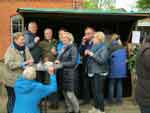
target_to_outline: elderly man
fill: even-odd
[[[42,56],[43,62],[50,61],[54,61],[56,57],[56,41],[53,37],[53,30],[50,28],[46,28],[44,31],[44,40],[40,42],[39,46],[41,47],[42,51]]]
[[[55,39],[53,37],[53,30],[50,28],[46,28],[44,31],[44,40],[40,42],[40,43],[39,45],[42,50],[42,61],[44,62],[51,61],[49,62],[54,62],[54,61],[56,58],[56,43],[57,43]],[[58,97],[56,91],[55,93],[50,96],[49,95],[51,103],[50,107],[53,109],[57,109],[58,107]],[[47,79],[50,77],[46,76],[47,77],[48,77]]]
[[[28,25],[27,32],[26,30],[24,34],[25,40],[25,45],[29,48],[31,53],[34,60],[34,63],[38,63],[40,61],[41,57],[42,53],[41,55],[41,50],[38,45],[39,40],[40,42],[40,37],[36,36],[37,34],[38,27],[36,22],[30,22]]]

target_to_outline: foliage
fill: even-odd
[[[88,9],[99,9],[97,8],[102,9],[115,9],[114,3],[113,0],[84,0],[83,7],[83,8]]]
[[[84,0],[83,7],[83,8],[88,9],[93,9],[97,8],[97,4],[94,2],[91,1],[93,0]]]
[[[144,10],[150,9],[150,0],[138,0],[137,3],[137,8]]]
[[[130,53],[128,57],[127,64],[128,62],[128,69],[131,70],[129,71],[134,73],[136,69],[135,70],[136,66],[136,59],[137,53],[139,49],[139,45],[133,45],[131,49]]]

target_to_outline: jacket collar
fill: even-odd
[[[117,45],[117,41],[114,40],[114,42],[113,40],[111,44],[113,45]]]

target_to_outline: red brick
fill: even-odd
[[[2,59],[5,52],[10,43],[11,38],[10,37],[11,30],[10,29],[10,17],[17,14],[16,11],[17,8],[23,8],[27,7],[34,8],[72,8],[73,4],[72,5],[73,0],[0,0],[0,12],[1,10],[0,15],[0,59]]]

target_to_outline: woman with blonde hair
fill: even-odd
[[[122,43],[119,37],[119,35],[114,33],[115,34],[112,34],[111,38],[111,42],[115,41],[120,45],[122,45]]]
[[[91,49],[90,50],[86,50],[85,53],[88,57],[88,64],[87,62],[88,68],[88,77],[91,79],[92,83],[90,84],[93,89],[92,88],[94,99],[94,107],[87,113],[105,113],[104,110],[104,94],[103,87],[104,89],[104,84],[106,77],[108,74],[108,51],[106,45],[104,44],[105,38],[105,36],[103,32],[96,32],[93,39],[93,45]]]
[[[77,50],[76,46],[72,43],[74,43],[74,38],[72,34],[68,32],[65,32],[65,33],[62,38],[61,41],[62,39],[63,46],[61,50],[60,55],[58,55],[57,60],[56,59],[55,63],[61,65],[62,75],[62,89],[65,100],[66,107],[67,109],[66,113],[80,113],[80,110],[78,100],[76,96],[74,91],[75,87],[75,81],[77,76],[76,72],[77,68],[77,64],[76,61],[78,53]]]

